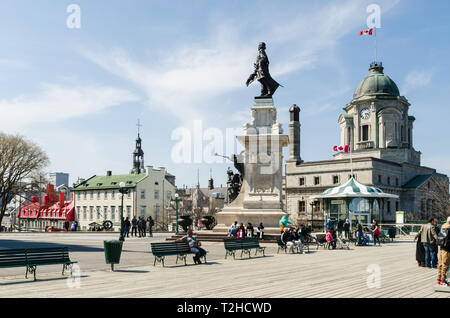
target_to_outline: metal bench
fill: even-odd
[[[258,252],[262,252],[265,257],[265,247],[261,247],[257,238],[246,238],[242,239],[224,239],[224,246],[226,251],[225,260],[228,255],[232,255],[235,260],[235,252],[241,249],[241,258],[244,253],[248,254],[249,258],[251,257],[250,252],[251,254],[251,249],[255,249],[255,256]]]
[[[0,268],[26,267],[25,278],[28,278],[29,273],[34,275],[34,280],[36,280],[36,270],[37,266],[63,264],[62,274],[64,276],[65,270],[69,269],[72,275],[72,265],[77,261],[71,261],[69,255],[68,247],[57,247],[55,248],[40,248],[18,249],[14,249],[0,250]]]
[[[158,243],[151,243],[151,247],[152,253],[155,257],[154,264],[155,267],[156,262],[161,262],[164,268],[164,261],[166,256],[170,256],[177,255],[176,262],[177,264],[179,260],[184,260],[184,264],[186,265],[186,259],[188,254],[194,254],[189,246],[187,242],[162,242]],[[206,264],[206,252],[203,257]]]

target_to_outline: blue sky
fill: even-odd
[[[62,171],[70,173],[72,183],[77,178],[104,174],[107,169],[119,174],[130,171],[137,119],[141,120],[145,164],[157,167],[163,166],[176,176],[178,186],[195,184],[199,167],[201,183],[205,187],[211,169],[217,185],[225,184],[227,163],[175,163],[170,153],[178,141],[172,139],[172,133],[179,127],[192,128],[195,120],[201,120],[204,128],[239,128],[249,120],[253,96],[258,94],[259,87],[255,83],[248,89],[244,85],[256,56],[258,42],[266,41],[272,75],[283,85],[274,96],[280,121],[287,133],[288,109],[294,102],[301,107],[302,137],[302,157],[305,161],[332,159],[332,146],[339,142],[338,118],[359,82],[367,75],[369,64],[373,59],[373,38],[359,37],[358,32],[366,27],[366,6],[374,1],[191,1],[43,0],[37,1],[1,0],[0,8],[0,131],[22,134],[41,145],[52,161],[48,171]],[[450,25],[448,18],[450,1],[375,1],[382,8],[381,27],[378,31],[378,59],[384,63],[385,71],[396,83],[411,103],[410,114],[415,116],[414,147],[422,153],[422,163],[450,175],[449,119]],[[66,27],[67,8],[73,2],[81,7],[81,29],[70,29]]]

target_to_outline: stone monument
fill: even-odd
[[[281,124],[277,122],[277,112],[272,97],[276,90],[281,85],[272,78],[269,71],[269,60],[265,52],[266,46],[262,41],[258,46],[258,55],[254,67],[254,71],[246,81],[248,87],[255,79],[261,83],[261,95],[254,98],[254,104],[251,110],[251,122],[244,125],[243,130],[243,135],[237,137],[238,142],[244,147],[244,151],[238,156],[234,156],[233,160],[242,178],[239,194],[232,202],[216,214],[217,224],[213,231],[225,231],[236,221],[245,225],[249,222],[256,227],[262,222],[265,228],[265,233],[279,234],[279,220],[285,215],[282,198],[282,166],[283,160],[282,149],[288,145],[289,137],[283,134]]]
[[[252,117],[251,122],[244,125],[243,135],[237,136],[237,140],[245,149],[238,157],[239,161],[243,163],[244,170],[242,186],[238,196],[233,202],[225,207],[216,215],[217,225],[213,230],[218,231],[226,231],[235,220],[246,225],[250,221],[256,228],[261,222],[265,225],[265,233],[279,233],[279,221],[285,214],[282,199],[282,168],[283,158],[282,151],[288,144],[289,137],[283,134],[281,124],[277,122],[277,112],[272,98],[266,98],[256,97],[251,112]]]

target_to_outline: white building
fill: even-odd
[[[146,218],[151,215],[157,224],[159,222],[164,222],[167,217],[164,212],[175,193],[176,188],[174,182],[174,177],[166,172],[165,168],[161,168],[155,169],[151,166],[146,166],[145,173],[118,175],[113,175],[111,171],[107,172],[106,176],[94,176],[86,180],[75,186],[73,190],[74,194],[75,218],[78,222],[81,230],[88,230],[90,223],[108,220],[112,221],[114,226],[114,231],[120,229],[120,211],[122,204],[121,194],[119,191],[121,181],[125,183],[125,187],[129,192],[123,197],[124,218],[128,217],[131,220],[133,216]]]

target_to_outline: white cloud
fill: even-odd
[[[6,99],[0,100],[0,129],[6,131],[37,123],[49,123],[98,112],[110,107],[119,105],[123,103],[136,101],[139,99],[128,91],[111,87],[98,85],[71,87],[69,88],[54,84],[42,84],[41,92],[37,97],[21,96],[8,100]]]
[[[427,86],[431,83],[433,75],[433,71],[431,70],[413,70],[408,73],[405,77],[402,92],[401,90],[402,95],[405,95],[415,89]]]
[[[215,115],[211,109],[224,94],[243,87],[247,75],[251,73],[254,60],[257,54],[256,46],[260,39],[267,41],[269,56],[277,56],[277,63],[273,63],[272,74],[283,84],[279,77],[299,70],[314,67],[318,62],[325,63],[342,37],[361,28],[361,22],[366,13],[364,4],[359,1],[347,1],[332,5],[327,5],[317,10],[305,10],[293,17],[288,11],[286,16],[274,18],[271,12],[266,12],[267,17],[261,16],[254,24],[261,23],[259,28],[261,32],[250,38],[246,37],[245,41],[240,38],[245,26],[231,19],[218,25],[205,40],[192,44],[183,43],[178,47],[162,52],[160,56],[152,59],[152,63],[141,63],[131,58],[126,51],[118,48],[97,50],[87,49],[81,50],[81,54],[107,71],[133,83],[142,89],[147,97],[150,109],[162,108],[169,111],[184,124],[195,119],[205,119],[206,114]],[[385,9],[387,10],[393,5],[386,1]]]

